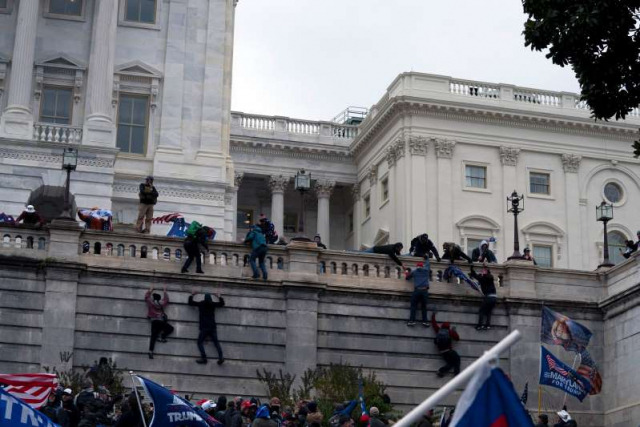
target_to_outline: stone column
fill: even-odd
[[[318,199],[317,224],[317,233],[320,235],[323,242],[329,249],[330,245],[330,197],[335,186],[335,182],[329,181],[317,181],[315,185],[315,189]]]
[[[361,246],[362,242],[361,241],[362,206],[360,202],[361,198],[360,189],[360,184],[356,183],[352,188],[351,192],[353,199],[353,209],[352,213],[353,219],[353,245],[352,249],[358,250]]]
[[[563,154],[562,157],[563,168],[565,173],[565,185],[567,237],[567,268],[574,269],[579,269],[588,267],[582,265],[582,236],[580,220],[581,216],[579,178],[578,173],[581,160],[581,156],[573,154]]]
[[[500,146],[500,155],[502,166],[502,200],[506,200],[506,197],[512,193],[516,188],[517,178],[517,165],[520,149],[514,147]],[[503,226],[501,231],[502,235],[499,242],[502,253],[501,259],[506,260],[513,252],[513,228],[514,218],[512,214],[508,213],[506,208],[502,208],[502,214],[503,218],[502,222]],[[521,253],[526,244],[520,244]]]
[[[230,229],[231,230],[230,237],[231,241],[237,241],[237,209],[239,188],[245,173],[239,172],[235,172],[234,177],[234,186],[231,193],[231,212],[232,210]]]
[[[7,106],[2,116],[0,133],[8,137],[23,139],[31,139],[33,134],[33,126],[34,118],[31,111],[32,89],[36,36],[40,1],[20,1],[18,9],[17,22],[11,66],[11,71],[9,83]]]
[[[113,147],[115,146],[115,127],[113,118],[114,114],[112,103],[113,97],[114,61],[116,42],[117,18],[119,1],[95,2],[94,15],[87,88],[87,104],[83,134],[83,144]]]
[[[452,161],[453,152],[456,142],[451,140],[437,139],[435,142],[435,148],[437,159],[438,201],[438,240],[440,245],[445,242],[453,240],[453,227],[452,223],[453,213],[453,205],[452,192],[450,188],[453,182]]]
[[[409,235],[412,236],[426,232],[428,231],[427,216],[427,208],[428,200],[431,200],[426,193],[426,189],[424,183],[428,182],[432,177],[427,175],[427,171],[425,158],[428,150],[428,143],[426,137],[416,136],[409,137],[409,148],[412,181],[419,183],[411,188],[411,193],[407,195],[411,201],[410,222],[408,226]]]
[[[275,227],[276,231],[280,236],[284,235],[283,225],[284,215],[284,192],[290,180],[289,176],[277,175],[270,176],[269,185],[272,194],[271,207],[271,220]]]

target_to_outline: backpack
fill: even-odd
[[[202,228],[202,224],[196,221],[192,221],[189,226],[186,232],[186,236],[188,237],[195,238],[197,231]]]
[[[268,244],[273,244],[277,243],[278,239],[278,234],[275,229],[275,225],[270,221],[268,221],[268,225],[266,228],[265,237]]]
[[[435,343],[439,350],[449,349],[451,345],[451,340],[450,333],[449,329],[444,328],[440,328],[434,339]]]

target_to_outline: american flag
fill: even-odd
[[[569,373],[561,367],[557,365],[555,361],[550,355],[546,355],[546,357],[550,370],[554,370],[563,376],[568,377]]]
[[[36,410],[45,404],[49,395],[57,386],[57,376],[54,374],[41,373],[39,374],[0,374],[0,385],[4,386],[5,391],[20,399],[31,406]]]

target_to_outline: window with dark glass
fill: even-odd
[[[389,198],[389,182],[387,178],[386,178],[382,180],[381,185],[381,189],[382,203],[386,202]]]
[[[135,22],[154,24],[156,20],[156,0],[125,0],[125,20]]]
[[[8,0],[0,0],[0,9],[7,9],[8,7]]]
[[[467,240],[467,248],[466,252],[469,257],[471,257],[474,249],[479,247],[483,239],[479,239],[469,238]]]
[[[610,182],[605,185],[604,189],[604,193],[605,197],[609,202],[614,204],[618,203],[622,200],[623,196],[623,191],[621,187],[616,183]]]
[[[65,124],[67,125],[71,123],[72,98],[72,90],[70,89],[53,87],[45,87],[42,93],[42,97],[40,117],[40,121],[46,123]]]
[[[81,16],[82,12],[82,4],[83,0],[49,0],[49,13],[56,14],[64,15]]]
[[[533,256],[538,266],[543,267],[550,268],[553,266],[552,259],[552,253],[553,251],[551,246],[535,245],[533,247]]]
[[[625,261],[625,259],[622,255],[626,249],[626,242],[627,238],[621,233],[617,231],[612,231],[607,233],[608,241],[608,248],[610,261],[615,264]]]
[[[365,196],[364,199],[364,213],[365,219],[370,217],[371,209],[370,196]]]
[[[486,181],[486,167],[480,166],[466,165],[465,169],[466,187],[475,188],[487,188]]]
[[[141,154],[145,153],[147,123],[148,107],[148,97],[144,96],[121,95],[119,103],[118,116],[117,145],[123,152]]]
[[[297,233],[299,224],[298,223],[298,213],[285,212],[283,220],[283,228],[285,233]]]
[[[536,194],[550,195],[550,174],[544,173],[530,172],[530,192]]]
[[[250,228],[253,223],[253,210],[249,209],[242,208],[238,208],[237,213],[237,228]]]

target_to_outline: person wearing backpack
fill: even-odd
[[[268,275],[265,263],[265,259],[268,249],[267,242],[260,226],[255,224],[244,240],[244,244],[251,244],[252,251],[249,258],[249,262],[253,272],[252,279],[258,279],[260,275],[256,263],[256,259],[258,259],[260,269],[262,273],[263,280],[267,280]]]
[[[431,323],[436,334],[434,341],[442,357],[446,363],[446,365],[440,368],[437,372],[438,377],[442,377],[451,370],[453,369],[454,375],[457,375],[460,371],[460,356],[452,347],[452,340],[459,341],[459,336],[455,328],[450,326],[449,322],[443,322],[442,325],[438,325],[435,318],[435,313],[433,313],[431,317]]]
[[[187,253],[188,257],[183,266],[181,272],[184,273],[188,273],[189,267],[194,259],[196,260],[196,273],[203,274],[202,266],[201,253],[209,250],[207,242],[210,237],[214,235],[214,230],[209,227],[202,226],[194,220],[187,231],[187,236],[184,243],[184,248]]]
[[[265,237],[267,244],[275,244],[278,242],[279,238],[277,231],[275,229],[275,225],[262,213],[259,220],[259,224],[258,224],[262,231]]]
[[[167,322],[168,318],[165,312],[165,309],[169,303],[169,299],[165,285],[163,292],[163,296],[157,293],[153,293],[154,289],[152,285],[145,295],[145,300],[148,309],[147,313],[147,317],[151,322],[151,332],[148,356],[152,360],[154,357],[154,350],[156,341],[163,343],[167,341],[166,337],[172,333],[175,329]]]

